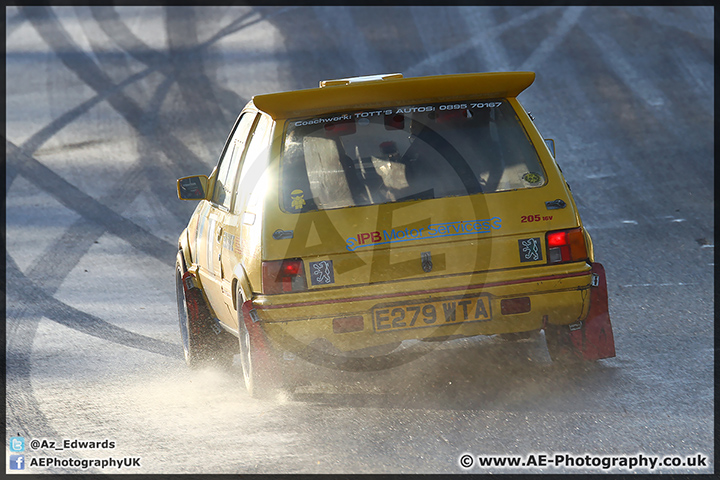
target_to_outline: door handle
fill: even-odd
[[[224,228],[220,227],[218,229],[217,238],[217,242],[220,242],[222,237],[223,229]]]

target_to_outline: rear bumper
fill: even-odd
[[[330,291],[271,296],[259,296],[252,300],[253,316],[272,344],[281,349],[292,351],[319,341],[328,342],[337,350],[350,351],[412,339],[439,337],[485,335],[526,331],[543,328],[545,324],[565,325],[585,320],[590,308],[591,265],[583,263],[540,267],[536,268],[486,274],[449,277],[437,281],[418,280],[336,289]],[[422,311],[423,307],[436,313],[435,320],[430,325],[418,320],[412,328],[388,328],[393,310],[398,316]],[[339,333],[334,326],[334,320],[350,318],[358,330]],[[529,308],[519,313],[508,305],[507,300],[528,298],[520,302]],[[488,310],[486,317],[477,313],[479,297],[484,298],[482,310]],[[454,321],[448,318],[446,308],[450,304],[455,311]]]

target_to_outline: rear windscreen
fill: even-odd
[[[309,118],[294,119],[287,122],[281,170],[281,205],[285,211],[295,213],[307,211],[496,192],[542,186],[545,182],[545,174],[533,145],[508,101],[500,99],[391,107],[374,110],[345,112]]]

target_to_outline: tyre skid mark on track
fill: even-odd
[[[168,59],[166,55],[150,47],[133,33],[131,29],[124,23],[114,7],[110,6],[97,6],[89,9],[91,14],[100,28],[116,46],[136,60],[148,66],[168,63]],[[167,69],[167,64],[162,66]]]
[[[158,64],[129,77],[118,84],[114,83],[98,69],[94,62],[73,44],[58,23],[59,33],[52,33],[46,24],[43,28],[46,42],[52,42],[55,37],[61,38],[59,45],[49,43],[61,59],[65,58],[65,64],[97,92],[97,96],[67,112],[35,134],[22,145],[28,151],[33,152],[63,128],[102,100],[108,100],[112,107],[122,115],[129,124],[141,134],[141,139],[145,140],[144,132],[150,128],[142,110],[121,92],[126,86],[142,79],[162,67]],[[166,134],[165,141],[156,141],[163,149],[168,150],[167,156],[176,167],[183,171],[194,171],[206,168],[204,163],[188,148],[171,135]],[[172,165],[161,164],[162,176],[153,180],[157,182],[175,178],[175,172]],[[170,202],[165,204],[178,219],[187,217],[187,211],[176,202]],[[11,170],[5,185],[10,186],[16,172]],[[83,71],[84,67],[94,70],[95,74],[90,76]],[[35,24],[39,23],[41,19],[35,19]],[[63,39],[71,43],[61,43]],[[29,16],[34,19],[35,13]],[[75,64],[77,58],[82,59]],[[157,189],[149,188],[153,192]]]
[[[354,21],[352,8],[340,5],[331,7],[333,11],[332,22],[325,13],[327,6],[317,6],[313,8],[317,21],[325,31],[330,44],[336,46],[334,53],[337,57],[332,60],[338,63],[342,69],[351,72],[366,70],[375,72],[384,71],[386,68],[379,59],[377,54],[368,45],[367,40]]]
[[[147,137],[152,138],[157,145],[153,145],[152,151],[163,150],[172,163],[159,162],[161,175],[147,176],[148,180],[160,185],[148,190],[155,196],[162,195],[159,199],[178,220],[186,220],[188,212],[184,205],[177,202],[166,202],[168,195],[172,196],[175,191],[168,186],[173,184],[178,170],[188,172],[204,170],[208,167],[186,146],[160,124],[152,126],[152,135],[147,135],[148,129],[143,120],[144,113],[140,107],[121,91],[87,54],[77,47],[50,9],[24,7],[22,11],[45,41],[54,51],[63,64],[72,71],[91,88],[106,99],[115,110],[134,128],[141,134],[140,138],[145,142]],[[201,58],[199,54],[224,36],[263,20],[263,18],[236,25],[246,19],[245,14],[206,42],[180,51],[177,55],[164,56],[164,63],[149,66],[148,72],[158,70],[164,74],[177,73],[173,65],[183,65],[189,56]],[[143,78],[148,75],[142,72],[132,77]],[[181,75],[170,78],[179,83]],[[200,79],[209,82],[209,78],[203,74]],[[108,91],[112,91],[112,95],[104,95]],[[194,103],[203,106],[204,101]],[[194,78],[196,89],[199,82]],[[218,114],[210,116],[215,119]],[[237,97],[241,103],[242,98]]]
[[[492,37],[486,38],[481,37],[479,43],[475,46],[474,51],[479,64],[483,66],[485,71],[510,71],[512,62],[509,53],[503,43],[497,39]],[[495,26],[496,20],[496,12],[493,10],[487,11],[480,9],[468,9],[463,16],[465,28],[468,36],[473,36],[479,31],[486,31],[491,29]],[[433,23],[431,18],[430,24]]]
[[[26,275],[52,295],[59,287],[67,275],[79,262],[92,246],[107,230],[104,226],[90,219],[80,216],[63,234],[59,239],[46,249],[26,271]],[[128,207],[143,190],[139,188],[150,176],[144,166],[144,159],[152,157],[149,155],[140,155],[140,161],[123,174],[120,180],[100,199],[100,203],[106,204],[110,208],[120,214]],[[156,97],[149,104],[153,106],[160,102],[163,96],[156,93]],[[158,92],[164,92],[171,80],[168,80],[158,88]],[[151,148],[143,146],[143,151]],[[162,171],[156,175],[162,176]],[[157,120],[153,117],[151,121]]]
[[[57,436],[42,413],[32,391],[29,353],[18,356],[12,354],[12,345],[22,345],[19,351],[30,353],[40,317],[26,318],[28,307],[24,306],[21,311],[8,317],[8,326],[13,333],[8,339],[8,384],[13,386],[7,400],[8,411],[19,429],[24,423],[23,418],[35,419],[42,426],[32,425],[32,434],[37,436],[40,432],[49,437]],[[96,213],[108,213],[103,206],[78,190],[35,160],[21,152],[16,146],[7,141],[6,152],[10,162],[10,171],[22,173],[35,183],[54,188],[44,188],[53,195],[66,197],[60,202],[69,207],[82,207],[87,217],[87,206],[96,206]],[[43,316],[78,329],[78,325],[68,324],[68,319],[84,318],[86,325],[80,325],[80,330],[87,334],[132,346],[140,346],[133,334],[72,308],[52,298],[53,302],[44,302],[47,310],[54,310],[56,315],[48,312]],[[74,243],[73,251],[60,255],[53,251],[53,257],[60,257],[63,262],[48,261],[46,254],[30,269],[30,273],[45,280],[43,287],[54,292],[72,268],[89,249],[93,241],[85,237],[83,242],[79,241]],[[95,97],[63,115],[36,134],[27,143],[33,148],[37,148],[64,127],[98,103],[133,81],[144,77],[140,74],[131,77],[119,85],[100,93]],[[87,229],[91,229],[93,239],[103,234],[107,226],[89,223],[106,220],[105,215],[92,215],[92,220],[81,219]],[[168,355],[171,348],[154,346],[148,350]],[[63,235],[62,241],[81,232],[72,228]],[[39,294],[48,295],[37,286],[33,286],[30,291]],[[120,217],[120,225],[130,222]],[[91,325],[96,331],[87,330]],[[169,244],[170,248],[161,250],[174,251]],[[35,170],[35,176],[28,169]],[[153,252],[155,257],[161,252]],[[11,264],[11,260],[7,260],[5,264]],[[161,253],[160,258],[166,257]]]
[[[36,316],[42,316],[57,323],[94,337],[119,344],[157,354],[170,358],[182,360],[183,356],[178,345],[156,339],[124,329],[99,318],[68,305],[49,295],[41,288],[27,278],[21,271],[11,256],[6,251],[6,272],[8,288],[7,296],[14,304],[25,308],[23,313]],[[19,352],[12,348],[8,348],[7,356],[8,361],[19,353],[26,357],[29,352]],[[9,346],[13,346],[9,336]],[[29,370],[26,363],[24,369]]]
[[[564,41],[573,28],[576,26],[586,7],[574,6],[572,7],[567,7],[559,21],[557,26],[552,35],[545,37],[542,41],[530,54],[517,70],[533,70],[545,61]]]
[[[128,100],[127,104],[132,107],[131,111],[117,109],[117,102],[113,105],[139,133],[150,133],[157,123],[157,113],[171,85],[176,79],[168,75],[173,72],[170,57],[157,52],[149,56],[143,56],[143,60],[149,68],[124,80],[121,84],[114,85],[89,57],[76,47],[50,10],[36,10],[23,9],[23,13],[26,18],[37,20],[33,23],[36,27],[41,23],[38,12],[46,15],[52,22],[44,28],[45,35],[40,34],[54,49],[63,62],[92,88],[96,90],[97,96],[85,102],[62,116],[31,137],[25,144],[34,150],[43,144],[56,133],[99,102],[120,91],[126,86],[145,77],[154,71],[159,69],[168,76],[158,89],[150,102],[147,115]],[[61,256],[65,261],[65,275],[70,271],[92,244],[105,231],[92,227],[99,217],[87,219],[83,217],[68,230],[61,240],[72,241],[76,255],[67,255],[67,250]],[[49,261],[46,254],[30,268],[32,280],[44,283],[44,287],[54,292],[63,280],[62,271],[55,261]],[[125,51],[134,52],[138,46],[151,50],[142,42],[120,21],[114,9],[102,9],[95,15],[96,19],[104,17],[109,18],[113,25],[112,29],[108,27],[105,31],[123,32],[131,35],[131,46],[127,46],[123,39],[113,38]],[[115,194],[106,195],[117,205],[128,205],[137,195],[137,189],[126,188],[131,179],[136,179],[144,168],[140,165],[124,175],[124,180],[115,189]],[[226,35],[263,20],[263,17],[241,24],[245,19],[254,14],[252,12],[241,16],[205,43],[186,50],[199,52]],[[52,280],[47,279],[43,266],[52,265],[59,274]],[[19,171],[23,170],[16,161],[10,170],[12,178]],[[74,188],[57,175],[50,175],[57,183]],[[36,159],[31,166],[49,173]],[[114,196],[120,196],[123,192],[135,192],[131,197],[118,199]],[[146,180],[154,179],[158,181],[158,175],[145,175]],[[167,155],[171,158],[184,158],[188,155]],[[153,146],[143,145],[143,150],[153,150]],[[70,55],[80,59],[77,64],[71,60]],[[141,114],[145,117],[141,123],[136,120]],[[84,239],[86,243],[83,247],[78,239]],[[52,42],[53,38],[61,40],[59,44]],[[78,229],[85,230],[85,235],[79,234]],[[204,74],[202,78],[209,82],[209,78]],[[172,26],[168,25],[168,30],[175,31]],[[153,65],[152,60],[162,63]],[[83,68],[89,68],[90,72],[85,72]],[[201,162],[194,156],[196,164]],[[140,162],[146,163],[153,167],[152,162]],[[102,211],[105,208],[98,202]],[[56,249],[52,251],[57,258]],[[144,144],[148,143],[143,135]],[[184,210],[181,216],[186,217]],[[113,23],[116,19],[120,23]],[[77,211],[82,215],[83,211]]]
[[[689,9],[685,9],[688,15],[680,15],[668,9],[660,9],[650,6],[641,6],[625,7],[624,11],[640,19],[647,19],[662,27],[667,27],[678,30],[704,39],[713,40],[713,31],[711,26],[709,29],[704,28],[707,24],[700,22],[703,18],[712,18],[714,14],[713,7],[708,5]]]
[[[31,438],[60,438],[59,434],[51,426],[35,396],[31,380],[31,355],[34,339],[40,318],[43,317],[55,322],[101,339],[177,359],[183,359],[178,346],[128,331],[67,305],[48,295],[23,274],[6,250],[6,304],[11,307],[7,313],[6,350],[6,418],[8,425],[12,423],[12,433]]]
[[[23,305],[15,315],[5,312],[8,316],[6,330],[6,414],[7,425],[12,425],[12,429],[8,429],[9,433],[28,438],[35,438],[42,436],[49,438],[59,438],[57,433],[50,425],[34,395],[31,379],[30,355],[32,351],[33,342],[38,324],[38,319],[26,321],[26,312],[33,306]],[[6,299],[8,305],[14,307],[11,301],[14,297]],[[17,321],[10,321],[13,317]]]
[[[65,304],[52,297],[66,276],[89,249],[95,238],[113,230],[136,248],[161,260],[167,260],[174,251],[174,247],[144,230],[78,189],[6,140],[6,153],[9,169],[18,171],[24,177],[52,195],[67,207],[80,213],[82,218],[63,234],[60,241],[73,246],[68,249],[47,251],[29,268],[29,274],[36,278],[43,278],[39,286],[23,275],[6,251],[6,275],[11,284],[8,290],[8,300],[21,304],[20,312],[8,314],[7,361],[7,384],[12,394],[7,394],[8,418],[13,418],[14,425],[24,425],[23,418],[31,418],[40,424],[27,429],[26,434],[37,436],[41,433],[48,438],[57,437],[39,408],[39,403],[35,398],[30,379],[30,354],[38,323],[41,316],[84,333],[109,341],[175,358],[182,358],[177,348],[171,344],[130,332]],[[24,352],[20,355],[13,355],[13,351]],[[117,225],[123,231],[118,231],[112,225]],[[28,313],[37,313],[28,318]]]
[[[83,233],[81,241],[75,242],[74,252],[63,252],[61,263],[47,261],[47,255],[43,255],[40,263],[35,263],[31,269],[33,275],[44,279],[43,287],[54,292],[72,268],[89,249],[94,239],[103,234],[103,227],[112,233],[114,225],[129,227],[132,238],[125,238],[137,248],[161,260],[166,258],[164,252],[173,253],[174,247],[155,237],[84,193],[6,140],[6,153],[10,161],[10,175],[6,181],[7,188],[18,172],[57,198],[66,206],[81,213],[81,231],[72,228],[62,236],[64,241]],[[147,76],[157,69],[153,66],[129,77],[119,84],[114,84],[101,72],[94,70],[93,60],[85,61],[73,68],[69,58],[60,56],[60,45],[75,47],[55,18],[51,16],[58,32],[42,37],[59,37],[61,44],[55,44],[52,39],[48,42],[66,65],[97,92],[96,97],[67,112],[31,137],[27,144],[34,150],[62,129],[102,100],[107,100],[134,127],[141,133],[147,129],[153,129],[158,116],[154,114],[148,120],[143,112],[122,95],[117,95],[124,87]],[[22,428],[24,418],[33,419],[42,426],[32,425],[33,435],[43,432],[48,438],[57,436],[42,413],[32,391],[29,357],[40,316],[27,320],[27,302],[22,302],[21,310],[8,318],[8,326],[13,335],[6,345],[23,345],[22,355],[8,355],[9,371],[13,372],[6,379],[13,391],[6,401],[17,428]],[[176,358],[182,357],[172,345],[127,331],[62,303],[24,277],[7,253],[6,264],[14,266],[16,277],[25,279],[26,291],[45,298],[32,309],[43,307],[43,315],[57,322],[102,339]],[[180,164],[186,158],[196,165],[203,163],[178,141],[164,144],[174,146],[181,154],[167,156]],[[155,112],[165,96],[171,82],[166,80],[152,99],[150,112]],[[131,178],[141,171],[135,167],[124,179]],[[47,268],[56,269],[52,278],[46,278]],[[91,77],[76,69],[90,68]],[[106,213],[113,221],[108,226]],[[142,246],[135,240],[139,234]],[[68,50],[78,52],[77,47]],[[128,108],[122,108],[123,102]]]
[[[616,39],[607,33],[601,20],[594,16],[589,16],[589,21],[582,24],[582,30],[595,45],[601,61],[603,61],[610,71],[614,72],[623,85],[632,92],[634,98],[642,99],[648,108],[648,112],[654,113],[653,107],[658,107],[667,104],[667,99],[663,92],[649,79],[641,73],[637,66],[628,60],[629,55],[625,53],[624,47],[618,43]]]
[[[64,260],[65,271],[57,272],[57,262],[47,261],[46,255],[30,269],[33,276],[46,279],[44,287],[55,292],[66,275],[89,248],[94,240],[107,231],[118,235],[131,243],[134,247],[163,261],[169,262],[175,249],[172,245],[157,238],[73,186],[36,160],[23,152],[16,146],[7,141],[6,152],[9,158],[12,175],[20,173],[29,180],[55,197],[64,205],[80,213],[83,217],[74,227],[84,224],[84,229],[88,234],[84,236],[85,242],[75,242],[74,255],[60,255]],[[100,91],[97,97],[77,107],[33,136],[29,144],[36,148],[62,128],[101,100],[117,92],[124,85],[110,85],[111,88]],[[140,110],[125,111],[125,116],[132,124]],[[105,79],[101,72],[96,72],[95,80],[90,82],[96,86]],[[63,237],[77,238],[78,230],[71,228]],[[51,266],[56,270],[51,278],[47,279],[47,266]],[[143,77],[142,73],[126,80],[125,84]],[[139,171],[129,172],[130,177],[137,175]],[[34,336],[34,330],[29,333],[31,340]]]
[[[22,7],[22,11],[31,23],[37,32],[64,65],[88,86],[98,93],[104,92],[107,88],[116,86],[114,81],[103,72],[91,58],[76,46],[72,39],[62,26],[52,10],[47,7]],[[119,113],[132,125],[139,125],[145,112],[120,91],[115,94],[108,96],[107,100],[115,110]]]
[[[22,14],[16,13],[8,17],[9,12],[6,6],[5,15],[6,40],[24,23],[25,19]]]
[[[123,180],[103,200],[112,203],[111,208],[129,205],[141,192],[139,187],[146,186],[145,191],[156,197],[158,202],[163,204],[178,222],[178,229],[182,227],[189,214],[182,202],[174,201],[174,187],[178,160],[185,158],[182,153],[174,154],[170,151],[166,155],[170,163],[159,160],[157,152],[170,149],[165,142],[159,141],[162,137],[154,135],[157,129],[160,109],[168,94],[171,86],[176,80],[168,74],[168,60],[158,53],[157,57],[164,63],[155,69],[152,64],[148,64],[149,69],[158,70],[166,76],[156,89],[149,101],[144,99],[137,99],[137,104],[146,105],[141,122],[137,123],[127,122],[139,133],[137,162],[123,176]],[[90,44],[104,72],[113,68],[112,64],[103,65],[103,59],[106,58],[101,49],[96,47],[96,42],[91,39]],[[202,164],[199,158],[195,157],[193,163]],[[134,43],[127,48],[138,48]],[[177,142],[172,139],[167,143],[172,144]],[[132,197],[123,202],[123,198],[128,196]],[[129,182],[134,178],[135,182]]]
[[[27,151],[33,153],[51,138],[64,128],[69,125],[96,105],[122,90],[127,86],[141,80],[157,70],[159,67],[152,67],[132,75],[116,85],[115,87],[96,94],[94,97],[67,111],[34,134],[22,144],[22,148]]]
[[[146,64],[148,68],[129,77],[117,84],[109,83],[100,85],[95,82],[86,84],[96,91],[97,95],[64,114],[36,133],[22,145],[23,149],[32,153],[63,128],[101,101],[105,100],[121,91],[127,86],[141,80],[157,70],[167,76],[171,68],[169,57],[155,51],[152,55],[138,55],[134,50],[136,46],[145,44],[138,40],[130,48],[116,38],[110,37],[129,54],[138,60]],[[182,171],[192,171],[206,168],[206,164],[176,139],[171,136],[164,142],[155,141],[162,150],[169,150],[166,155]],[[284,8],[271,14],[243,22],[255,12],[243,14],[208,40],[190,50],[197,50],[197,55],[224,37],[291,9]],[[59,34],[70,43],[64,45],[66,57],[85,55],[72,42],[64,31]],[[221,89],[225,96],[230,95],[236,99],[238,104],[243,105],[246,101],[234,92]],[[111,32],[129,31],[123,24],[105,32],[111,37]],[[144,129],[140,128],[121,110],[117,110],[142,134]],[[28,9],[23,9],[19,17],[27,18]],[[50,43],[59,56],[62,49]],[[108,13],[97,17],[107,16],[114,19],[118,16]],[[57,25],[56,29],[62,29],[55,17],[51,15]],[[30,19],[39,16],[31,12]],[[91,59],[87,58],[85,64],[89,62],[95,65]],[[12,176],[9,181],[8,186],[12,183]],[[38,17],[36,24],[42,19]]]
[[[174,245],[162,240],[75,187],[43,164],[32,157],[26,154],[10,141],[6,141],[6,152],[8,165],[28,180],[57,199],[62,204],[86,218],[105,227],[108,232],[121,238],[129,243],[138,250],[156,258],[169,266],[174,266]]]
[[[540,16],[552,11],[555,11],[561,7],[537,7],[514,17],[507,21],[487,30],[481,32],[473,36],[466,41],[460,44],[433,54],[429,56],[420,62],[405,69],[406,76],[426,75],[437,67],[464,55],[473,50],[477,47],[495,39],[499,39],[503,33],[510,29],[520,28]]]
[[[206,109],[207,99],[214,99],[213,108],[216,104],[221,107],[222,103],[217,101],[214,90],[222,91],[225,96],[229,94],[238,108],[232,110],[232,115],[236,115],[246,101],[234,92],[223,90],[212,82],[204,72],[206,68],[202,63],[202,53],[225,35],[241,29],[254,22],[236,26],[254,13],[243,14],[222,31],[206,42],[198,43],[197,33],[193,33],[191,45],[183,48],[173,48],[176,32],[183,32],[181,38],[185,39],[189,30],[195,31],[196,18],[192,17],[193,23],[185,28],[177,28],[174,14],[168,9],[166,26],[171,52],[167,54],[152,50],[125,25],[113,7],[100,7],[90,9],[99,26],[118,47],[133,58],[149,67],[156,67],[160,64],[159,71],[167,78],[158,89],[146,110],[148,116],[152,115],[151,128],[156,128],[157,115],[172,83],[177,83],[184,97],[191,99],[185,103],[194,109],[188,112],[187,117],[216,119],[221,125],[215,125],[215,131],[227,129],[228,124],[221,108]],[[189,214],[182,205],[174,201],[168,202],[168,186],[174,184],[176,171],[197,171],[207,167],[203,164],[192,170],[163,165],[159,173],[155,168],[152,175],[147,175],[147,180],[153,183],[148,190],[183,224]],[[166,150],[172,149],[176,141],[172,139],[168,142],[158,142],[148,128],[138,129],[142,132],[140,151],[149,153],[148,158],[159,149]],[[166,151],[168,158],[173,162],[178,158],[182,158],[183,152]],[[200,68],[188,68],[187,64],[192,61],[199,62]],[[198,97],[198,84],[203,92],[198,101],[192,101],[193,97]],[[212,128],[206,127],[200,131],[206,134]],[[184,70],[192,72],[190,76],[183,74]],[[96,51],[98,58],[102,58],[101,53]],[[148,163],[149,168],[154,168],[152,164]]]
[[[213,83],[205,72],[206,68],[204,58],[197,49],[193,47],[199,43],[197,28],[197,19],[194,7],[189,9],[179,9],[165,6],[165,23],[168,46],[168,59],[173,69],[172,75],[175,79],[185,104],[195,108],[191,114],[210,120],[199,125],[196,129],[202,136],[204,145],[212,145],[216,140],[215,131],[228,131],[228,126],[235,118],[230,119],[225,117],[213,90]],[[189,63],[193,68],[188,68]]]
[[[101,100],[107,99],[109,95],[114,94],[123,88],[124,86],[142,78],[153,71],[163,67],[167,70],[169,61],[166,56],[158,53],[151,58],[155,59],[164,58],[166,62],[162,65],[149,65],[151,68],[132,76],[118,85],[100,85],[108,83],[103,79],[107,77],[95,67],[93,79],[88,85],[95,89],[98,94],[95,98],[85,102],[80,106],[72,110],[37,133],[26,143],[33,148],[37,148],[58,131],[80,115],[96,104]],[[146,133],[154,128],[157,120],[157,112],[171,84],[175,80],[169,76],[157,91],[150,103],[149,113],[142,123],[139,124],[134,120],[139,109],[135,108],[132,112],[120,111],[129,123],[138,130],[141,134]],[[55,18],[55,22],[45,29],[45,39],[56,38],[65,39],[61,43],[66,48],[64,56],[66,56],[73,52],[76,58],[81,58],[80,63],[84,66],[92,65],[94,68],[96,64],[80,51],[75,46]],[[147,162],[150,168],[156,175],[144,175],[146,181],[163,181],[163,183],[170,183],[164,181],[166,177],[174,179],[174,170],[167,168],[157,169],[151,162]],[[251,22],[238,26],[236,24],[244,20],[248,15],[243,15],[201,47],[206,47],[223,37],[225,35],[246,27],[246,26],[256,22]],[[91,244],[102,232],[95,231],[95,233],[88,236],[85,241],[90,240],[84,248],[76,243],[74,250],[78,253],[86,252]],[[39,268],[33,269],[31,279],[44,278],[42,268],[38,266],[44,264],[56,265],[56,262],[52,262],[38,261],[35,266]],[[68,272],[74,267],[71,257],[74,257],[78,262],[82,255],[62,256]],[[179,152],[179,155],[168,154],[170,159],[194,158],[196,164],[202,163],[196,157],[189,155],[182,155],[186,152]],[[142,142],[142,150],[147,151],[153,151],[153,146],[147,145],[146,135],[141,136]],[[134,184],[135,189],[124,189],[122,185],[116,189],[116,195],[120,195],[125,191],[135,191],[138,184]],[[73,227],[78,227],[87,229],[89,227],[84,219],[80,219]],[[74,71],[75,71],[81,79],[86,72],[79,71],[66,61],[64,63]],[[128,172],[124,177],[126,179],[136,177],[138,174],[138,168],[134,168],[135,171]],[[182,210],[174,212],[178,218],[182,217],[184,219],[188,213]],[[112,202],[116,204],[128,204],[136,195],[130,198],[123,199],[127,202],[118,201]],[[63,238],[68,237],[77,238],[77,231],[70,233],[66,233]],[[29,19],[35,18],[37,11],[30,11]],[[116,26],[115,31],[129,31],[129,29]],[[179,145],[179,142],[171,142],[163,143],[164,146],[171,145]],[[61,55],[58,51],[59,46],[53,43],[49,43],[56,49],[56,54]],[[130,43],[134,45],[131,50],[139,43],[145,45],[138,40]],[[17,170],[11,168],[11,174],[10,178],[12,179]],[[149,191],[157,194],[157,189],[150,186]],[[63,280],[60,277],[56,283],[57,286]],[[177,205],[177,202],[171,202],[170,206]],[[85,74],[86,82],[90,80]],[[51,30],[54,24],[56,31]],[[112,200],[114,196],[110,195],[108,197]],[[109,13],[115,13],[112,8]],[[27,9],[22,11],[27,14]],[[141,155],[141,160],[146,157]],[[127,179],[122,183],[127,184]],[[39,21],[37,19],[35,26]],[[46,260],[44,257],[40,260]],[[49,19],[54,19],[54,16]]]
[[[23,7],[23,11],[46,43],[50,46],[64,65],[99,95],[105,95],[105,100],[134,128],[142,135],[145,131],[144,122],[146,114],[137,103],[123,93],[117,84],[101,70],[90,57],[77,47],[54,15],[51,10],[43,8],[44,16],[40,15],[37,8]],[[177,163],[178,168],[190,170],[201,168],[205,168],[205,163],[198,158],[196,154],[162,126],[158,125],[160,134],[165,137],[161,144],[167,151],[167,156]],[[153,66],[151,70],[158,70],[161,66]]]

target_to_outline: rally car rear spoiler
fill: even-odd
[[[496,72],[403,78],[397,74],[368,77],[363,81],[326,81],[324,87],[289,92],[285,92],[255,96],[252,101],[258,109],[268,113],[274,118],[288,118],[312,115],[317,112],[347,109],[347,105],[356,105],[359,110],[389,102],[399,104],[406,104],[431,99],[436,102],[440,99],[487,98],[500,98],[515,97],[532,84],[535,78],[535,72]]]

